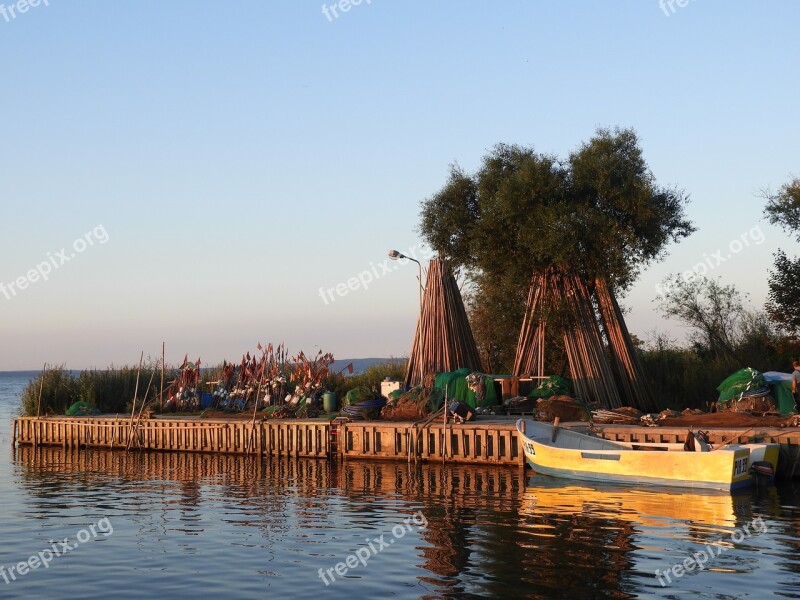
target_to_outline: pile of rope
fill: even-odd
[[[380,414],[382,409],[386,406],[387,402],[386,398],[381,397],[360,402],[356,404],[342,407],[341,414],[352,419],[363,420],[377,418]]]

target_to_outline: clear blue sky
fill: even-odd
[[[682,332],[655,312],[655,286],[665,275],[687,269],[759,226],[750,244],[711,272],[749,292],[755,306],[763,303],[772,253],[778,246],[796,254],[796,243],[762,220],[761,187],[777,188],[800,170],[800,35],[800,2],[697,0],[662,11],[657,0],[596,2],[367,0],[328,20],[320,0],[125,2],[51,0],[0,22],[0,192],[2,200],[0,283],[9,284],[65,249],[76,256],[9,298],[0,295],[0,370],[38,368],[46,361],[78,368],[136,362],[140,351],[156,356],[166,340],[168,360],[179,361],[186,352],[209,363],[236,358],[260,341],[285,341],[291,350],[323,348],[341,358],[407,354],[417,314],[416,265],[405,266],[326,304],[318,293],[383,262],[389,249],[407,250],[417,244],[418,203],[444,184],[450,162],[474,169],[488,148],[499,142],[524,144],[564,156],[602,126],[634,127],[658,182],[683,187],[692,197],[688,212],[700,230],[645,273],[626,299],[631,330],[639,335],[656,328]],[[74,241],[93,231],[100,232],[82,252],[75,252]]]

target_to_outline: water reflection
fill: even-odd
[[[294,597],[375,597],[391,589],[400,597],[440,598],[501,597],[551,598],[594,597],[627,598],[645,594],[668,596],[683,592],[699,595],[735,595],[742,586],[761,584],[759,569],[773,576],[770,585],[786,593],[799,581],[800,549],[797,539],[797,487],[789,486],[738,495],[577,485],[543,477],[526,478],[520,470],[494,467],[359,461],[338,463],[321,460],[256,460],[251,457],[181,453],[129,453],[114,451],[19,447],[13,457],[15,484],[25,498],[24,518],[38,520],[51,529],[112,515],[117,533],[106,544],[138,557],[134,575],[178,578],[190,572],[194,585],[201,581],[209,593],[231,588],[261,590],[267,582],[273,592]],[[690,555],[697,545],[718,540],[758,515],[768,519],[770,531],[733,548],[700,577],[684,578],[667,589],[661,589],[652,573]],[[374,568],[355,570],[343,581],[327,589],[316,577],[317,568],[331,567],[370,537],[377,537],[414,512],[421,511],[429,525],[378,558]],[[236,574],[202,572],[194,558],[235,563]],[[731,583],[729,574],[739,572],[749,578]]]

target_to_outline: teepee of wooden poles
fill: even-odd
[[[603,328],[606,334],[608,345],[612,359],[624,397],[628,399],[630,404],[642,410],[651,411],[659,410],[648,384],[641,364],[625,322],[622,312],[616,299],[604,278],[597,277],[594,289]]]
[[[570,373],[577,397],[589,402],[596,402],[606,408],[615,408],[627,405],[644,410],[657,410],[656,406],[645,379],[622,314],[616,299],[603,278],[595,278],[591,287],[583,277],[553,269],[534,275],[528,298],[525,316],[518,343],[514,373],[519,376],[545,377],[545,350],[547,329],[555,327],[561,330]]]
[[[479,371],[481,366],[479,355],[460,292],[452,270],[444,259],[433,259],[429,263],[420,316],[411,350],[405,382],[406,386],[411,387],[425,383],[437,373],[465,368]]]

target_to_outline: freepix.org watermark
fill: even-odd
[[[332,22],[336,19],[338,19],[341,14],[349,12],[354,6],[358,6],[362,4],[362,1],[366,4],[371,5],[372,1],[373,0],[339,0],[329,5],[325,4],[322,5],[322,12],[328,20],[328,22]]]
[[[659,6],[666,16],[668,17],[676,12],[678,8],[684,8],[689,5],[690,1],[695,1],[693,0],[659,0]]]
[[[706,544],[705,549],[696,552],[689,558],[672,566],[663,572],[659,569],[654,570],[655,575],[662,587],[672,583],[672,577],[678,579],[695,570],[700,571],[704,570],[708,562],[720,555],[730,548],[730,543],[719,540],[711,545]],[[766,533],[768,527],[761,517],[757,517],[751,522],[735,530],[730,537],[730,542],[738,544],[754,535]]]
[[[336,297],[343,297],[354,291],[361,289],[365,290],[375,281],[394,272],[399,268],[409,263],[410,259],[421,260],[430,260],[436,253],[426,244],[417,244],[402,254],[410,258],[401,258],[394,261],[387,259],[377,264],[370,262],[370,268],[361,272],[356,276],[348,278],[347,281],[330,288],[320,287],[318,293],[325,305],[336,301]],[[416,257],[419,252],[420,258]]]
[[[418,531],[427,528],[428,522],[420,510],[413,515],[406,518],[391,529],[391,538],[386,539],[388,534],[383,534],[373,539],[366,538],[366,544],[360,547],[343,561],[338,563],[333,567],[323,571],[322,567],[318,571],[318,576],[326,586],[336,581],[336,575],[343,578],[348,571],[356,568],[360,565],[366,567],[370,559],[389,547],[408,533],[414,531],[412,524],[416,525]]]
[[[31,8],[35,8],[41,5],[49,6],[49,0],[17,0],[19,1],[7,5],[5,4],[0,4],[0,14],[4,19],[7,24],[18,17],[17,16],[26,13]]]
[[[0,281],[0,294],[9,301],[20,292],[26,289],[32,284],[42,281],[47,281],[51,273],[91,247],[97,244],[102,245],[108,242],[109,236],[102,223],[74,241],[70,248],[63,248],[59,251],[54,253],[48,252],[46,260],[41,262],[26,273],[7,283]]]
[[[703,277],[720,265],[726,262],[751,245],[759,245],[765,242],[765,236],[759,225],[757,225],[733,240],[728,244],[728,252],[723,255],[725,251],[720,249],[710,254],[706,253],[703,254],[703,260],[697,263],[690,269],[683,272],[680,276],[686,283],[697,277]],[[658,295],[663,298],[669,293],[672,287],[669,282],[663,282],[656,285],[655,288]]]
[[[107,537],[113,534],[113,527],[108,517],[103,517],[95,524],[77,532],[75,541],[70,543],[70,537],[58,542],[50,541],[51,546],[31,556],[27,560],[8,567],[4,565],[0,566],[0,577],[8,584],[29,573],[43,566],[46,570],[54,558],[62,556],[76,549],[79,545],[84,544],[100,535]]]

